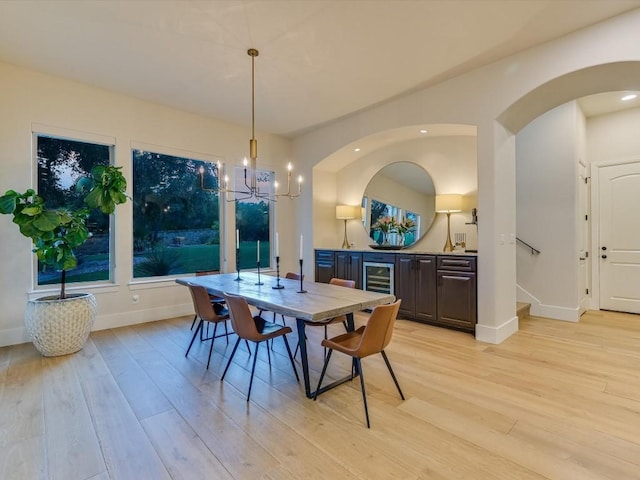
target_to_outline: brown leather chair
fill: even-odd
[[[224,298],[212,295],[209,295],[211,302],[218,314],[222,314],[227,312],[223,312],[223,305],[225,301]],[[195,276],[201,276],[218,274],[221,272],[218,270],[201,270],[195,272]],[[192,331],[194,327],[197,319],[197,314],[192,321],[191,329]],[[208,331],[208,323],[207,325],[207,333]]]
[[[296,280],[300,281],[301,278],[304,279],[304,275],[292,272],[287,272],[284,278],[289,279]],[[285,319],[284,315],[281,315],[283,325],[286,325]],[[276,314],[277,313],[273,312],[273,321],[275,324],[276,318]],[[265,310],[260,309],[258,315],[262,315],[263,314]]]
[[[267,321],[258,316],[253,317],[250,309],[245,299],[241,296],[225,293],[224,295],[229,309],[232,326],[238,337],[221,379],[223,381],[241,340],[253,341],[256,344],[247,398],[247,402],[249,401],[258,353],[260,343],[278,337],[282,337],[295,375],[299,383],[299,377],[293,359],[288,341],[286,335],[292,332],[292,328]],[[270,355],[268,347],[267,350],[270,363]]]
[[[359,328],[355,331],[346,333],[332,338],[323,340],[321,345],[329,349],[320,377],[314,398],[316,400],[333,351],[336,350],[352,357],[353,361],[351,379],[353,379],[354,371],[359,372],[367,427],[370,427],[363,371],[362,368],[361,359],[380,352],[402,399],[405,399],[388,359],[384,350],[391,340],[394,326],[401,300],[398,300],[392,304],[378,306],[374,308],[366,325]]]
[[[200,319],[185,355],[187,357],[196,337],[200,333],[201,341],[211,340],[209,355],[207,365],[207,370],[209,366],[215,338],[222,336],[226,336],[228,341],[228,334],[226,321],[230,318],[226,311],[219,314],[215,311],[213,305],[210,300],[210,296],[204,287],[191,284],[188,285],[192,298],[195,311],[195,319]],[[205,322],[214,324],[213,336],[207,338],[203,338],[203,328]],[[220,322],[224,323],[225,329],[225,335],[216,336],[217,327]]]
[[[324,326],[324,339],[328,338],[327,326],[331,324],[341,323],[345,326],[345,330],[347,329],[346,322],[347,320],[346,315],[341,315],[322,322],[309,322],[305,321],[305,327],[310,326]],[[348,288],[355,288],[356,281],[337,278],[330,278],[329,284],[341,286]],[[298,344],[294,353],[294,357],[296,356],[299,348]],[[324,357],[326,360],[326,347],[324,353]]]

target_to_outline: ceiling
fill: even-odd
[[[250,125],[251,60],[246,51],[250,46],[261,51],[256,60],[256,129],[288,137],[416,89],[422,88],[640,6],[640,0],[325,0],[236,0],[232,1],[164,0],[4,0],[0,2],[0,61],[60,76],[157,103],[243,125]]]

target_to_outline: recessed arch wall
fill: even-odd
[[[314,166],[340,148],[369,135],[415,124],[444,123],[477,125],[478,131],[478,205],[480,222],[478,229],[478,315],[477,339],[497,344],[518,330],[515,312],[515,220],[515,132],[541,113],[567,101],[585,94],[630,88],[640,80],[636,68],[640,58],[640,9],[529,50],[426,89],[393,100],[326,125],[292,140],[294,156],[304,165],[306,178],[312,178]],[[311,238],[313,229],[324,227],[313,223],[314,204],[311,192],[307,191],[303,200],[298,204],[297,219],[302,231]],[[568,88],[572,82],[579,84],[570,96]],[[623,85],[620,74],[623,70],[626,74]],[[311,260],[312,251],[306,253]],[[313,275],[310,265],[308,274]]]

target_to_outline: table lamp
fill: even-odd
[[[446,194],[442,195],[436,195],[435,204],[435,209],[437,213],[447,213],[447,239],[443,249],[446,252],[451,252],[454,250],[450,233],[450,214],[460,212],[462,211],[462,195],[456,194]]]
[[[360,207],[357,207],[346,205],[336,205],[336,219],[344,220],[344,237],[342,247],[344,249],[349,249],[350,245],[347,236],[347,222],[348,220],[357,218],[357,214],[356,209]]]

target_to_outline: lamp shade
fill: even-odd
[[[462,212],[462,195],[456,194],[444,194],[442,195],[437,195],[435,201],[435,208],[436,212],[447,212],[451,213],[456,212]]]
[[[356,209],[360,209],[356,205],[356,207],[348,205],[336,205],[336,219],[346,220],[353,219],[357,218],[357,214]]]

